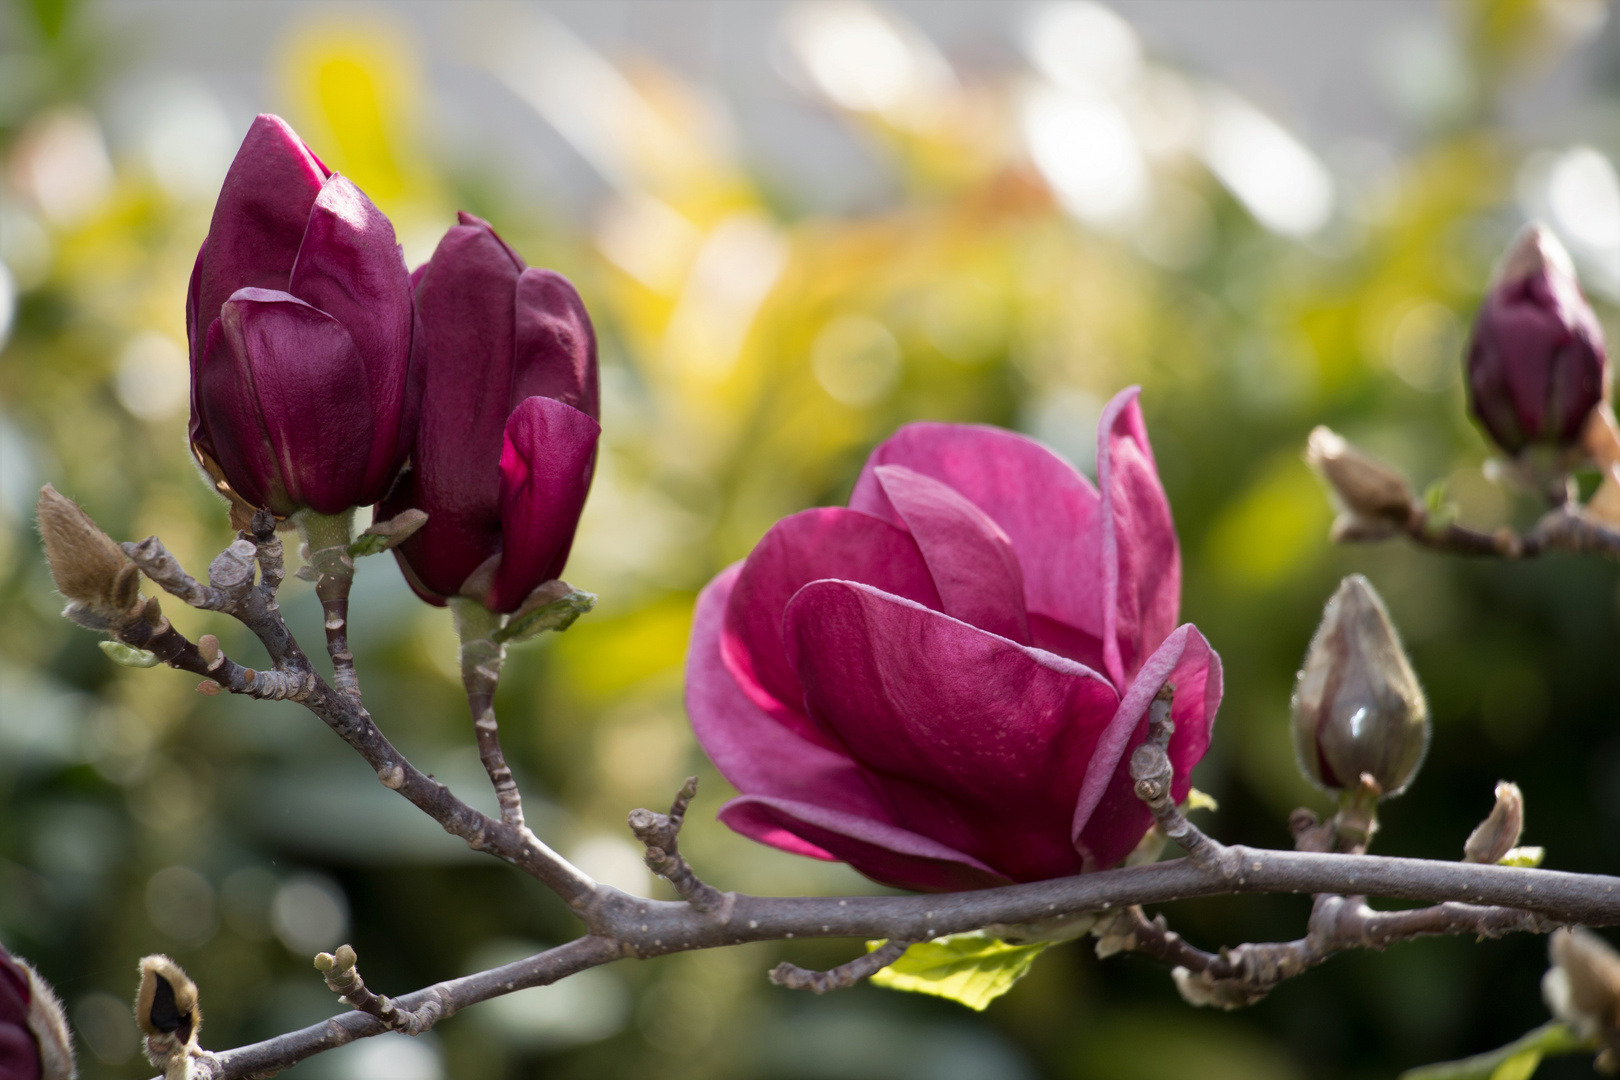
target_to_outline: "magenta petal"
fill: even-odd
[[[967,890],[1009,884],[1009,879],[967,854],[913,832],[866,817],[834,811],[814,804],[774,798],[746,795],[728,802],[719,812],[719,819],[740,834],[790,853],[823,859],[844,861],[872,880],[895,887],[930,892]]]
[[[333,317],[349,332],[365,370],[375,425],[362,504],[382,498],[400,462],[401,425],[406,396],[414,316],[409,278],[391,223],[345,176],[330,176],[315,202],[287,292]]]
[[[366,445],[371,438],[372,420],[364,367],[346,330],[331,317],[286,293],[244,288],[223,306],[220,322],[234,365],[229,367],[211,358],[204,373],[209,427],[224,473],[234,488],[252,501],[239,482],[245,472],[259,481],[261,502],[282,515],[306,505],[323,514],[334,514],[358,504],[365,478],[365,459],[345,452],[350,445]],[[218,384],[220,378],[237,380],[231,388]],[[266,442],[256,446],[255,434]]]
[[[1105,666],[1117,685],[1125,687],[1148,654],[1155,650],[1175,626],[1179,605],[1180,571],[1179,548],[1167,498],[1160,483],[1137,398],[1140,387],[1130,387],[1115,396],[1106,407],[1099,425],[1098,474],[1101,493],[1101,564],[1104,594],[1102,634]]]
[[[739,562],[718,575],[699,595],[695,609],[686,670],[686,703],[693,729],[703,749],[728,782],[743,792],[815,804],[858,816],[888,822],[888,813],[862,771],[844,752],[803,739],[762,711],[744,694],[721,657],[721,639],[729,601],[743,566]]]
[[[868,515],[841,508],[817,508],[786,517],[769,530],[746,560],[727,608],[721,650],[727,666],[754,703],[805,738],[830,746],[829,737],[803,714],[803,690],[786,654],[783,638],[783,615],[790,599],[808,582],[829,578],[859,581],[936,608],[940,602],[927,566],[912,539],[903,530]]]
[[[1158,690],[1169,682],[1176,690],[1171,714],[1176,726],[1168,751],[1175,775],[1171,793],[1177,802],[1184,800],[1191,786],[1191,771],[1207,750],[1222,692],[1222,671],[1219,657],[1195,627],[1188,623],[1173,631],[1143,665],[1097,745],[1076,805],[1072,830],[1076,847],[1086,856],[1087,869],[1111,867],[1130,853],[1152,823],[1151,813],[1136,796],[1128,767],[1130,753],[1147,737],[1147,710]]]
[[[1045,446],[1022,435],[992,427],[927,422],[909,424],[873,450],[854,488],[849,507],[900,523],[879,482],[875,470],[882,465],[900,465],[946,484],[980,508],[1005,532],[1017,554],[1023,575],[1027,610],[1033,620],[1058,622],[1093,638],[1101,638],[1103,626],[1096,529],[1099,500],[1096,490],[1074,467]]]
[[[1018,560],[1005,533],[975,505],[943,483],[896,464],[875,469],[882,490],[924,556],[946,614],[1023,644],[1030,644],[1030,630],[1024,604],[1024,583]]]
[[[930,837],[979,860],[1014,880],[1037,880],[1079,872],[1082,863],[1069,838],[1075,803],[1094,745],[1114,716],[1119,699],[1111,683],[1093,671],[1056,655],[1024,647],[911,602],[859,583],[823,580],[804,586],[788,606],[785,621],[787,652],[805,688],[806,704],[819,723],[836,732],[852,757],[866,767],[898,826]]]
[[[209,228],[206,256],[200,263],[197,325],[205,326],[218,316],[224,303],[239,289],[250,287],[286,291],[304,235],[309,214],[329,173],[281,118],[263,113],[252,124],[224,180]]]
[[[600,417],[595,333],[583,303],[573,285],[556,272],[529,267],[520,274],[516,285],[514,352],[514,395],[528,396],[538,395],[559,400],[593,417]]]
[[[589,490],[600,425],[593,418],[568,405],[545,397],[530,397],[518,404],[507,421],[500,463],[502,550],[488,606],[499,612],[513,612],[541,582],[560,577]]]

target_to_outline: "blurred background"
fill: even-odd
[[[1299,458],[1307,430],[1325,422],[1398,464],[1479,527],[1531,520],[1536,508],[1485,481],[1486,444],[1465,417],[1459,351],[1497,252],[1526,218],[1546,219],[1573,251],[1612,340],[1620,337],[1620,27],[1605,4],[1581,0],[1067,3],[303,3],[27,0],[6,6],[0,36],[0,920],[0,940],[38,963],[66,999],[87,1078],[147,1076],[127,1007],[139,955],[170,952],[203,986],[209,1048],[267,1037],[337,1011],[308,957],[351,940],[375,989],[400,993],[572,938],[579,927],[540,886],[467,849],[375,783],[360,759],[298,707],[196,695],[189,676],[118,668],[58,613],[31,521],[37,485],[51,480],[121,539],[157,534],[196,572],[230,538],[225,513],[188,460],[183,290],[222,175],[254,113],[275,110],[395,219],[410,263],[423,261],[459,207],[488,218],[530,262],[563,270],[584,292],[602,341],[605,448],[568,577],[602,602],[568,633],[516,651],[500,692],[503,734],[538,830],[601,880],[658,895],[623,824],[628,809],[664,805],[689,771],[705,784],[683,841],[701,874],[721,887],[777,894],[874,890],[853,872],[753,846],[711,820],[728,791],[692,741],[680,702],[681,667],[694,592],[787,512],[843,500],[869,447],[912,418],[989,421],[1038,435],[1090,471],[1101,403],[1137,381],[1186,557],[1183,611],[1223,654],[1229,688],[1198,784],[1221,801],[1207,826],[1228,841],[1285,846],[1288,810],[1325,802],[1297,776],[1285,724],[1292,677],[1326,598],[1343,573],[1364,571],[1387,598],[1431,697],[1437,727],[1427,767],[1407,796],[1388,804],[1375,851],[1453,859],[1504,777],[1525,788],[1531,842],[1559,869],[1615,872],[1620,857],[1620,599],[1614,566],[1562,557],[1525,565],[1461,562],[1399,546],[1333,549],[1328,501]],[[296,1078],[609,1077],[919,1080],[1373,1077],[1495,1046],[1541,1022],[1542,939],[1432,940],[1339,958],[1235,1015],[1185,1008],[1161,966],[1129,955],[1099,963],[1086,942],[1050,951],[1021,985],[984,1013],[864,986],[823,999],[774,989],[764,974],[779,958],[828,967],[858,951],[858,942],[766,944],[613,966],[467,1010],[420,1039],[371,1039],[293,1069]],[[465,717],[448,614],[415,601],[387,558],[362,565],[350,627],[373,714],[415,761],[493,811]],[[1299,936],[1308,900],[1248,897],[1170,905],[1172,925],[1204,947]],[[215,633],[246,663],[257,651],[226,621],[176,609],[182,631]],[[290,579],[285,608],[307,643],[321,633],[312,588]],[[1589,1060],[1565,1059],[1540,1075],[1586,1076]]]

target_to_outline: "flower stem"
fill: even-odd
[[[353,508],[336,515],[320,515],[307,508],[292,516],[309,551],[309,563],[317,573],[316,590],[322,606],[328,653],[333,665],[334,684],[339,689],[359,701],[360,688],[352,654],[347,641],[347,628],[349,597],[354,575],[354,562],[348,551],[354,537],[354,512]]]
[[[500,745],[494,705],[494,697],[506,653],[505,645],[494,640],[495,632],[505,623],[505,618],[472,599],[457,596],[449,601],[461,645],[460,657],[463,682],[474,724],[480,758],[493,784],[504,823],[520,828],[524,826],[521,796]]]

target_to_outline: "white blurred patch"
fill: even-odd
[[[1610,159],[1591,146],[1576,146],[1560,153],[1540,152],[1527,159],[1519,174],[1519,198],[1529,217],[1546,219],[1569,249],[1581,269],[1583,285],[1614,300],[1620,300],[1620,180]]]
[[[639,193],[633,193],[607,204],[599,221],[595,237],[598,249],[612,262],[650,288],[665,293],[676,291],[704,241],[702,232],[685,217],[661,200]]]
[[[76,999],[71,1009],[73,1029],[94,1057],[105,1064],[118,1065],[131,1060],[137,1052],[139,1038],[129,1001],[103,992],[95,992]]]
[[[415,1038],[398,1033],[389,1033],[361,1040],[334,1052],[338,1067],[338,1074],[345,1080],[443,1080],[445,1071],[438,1040],[430,1032]]]
[[[73,227],[101,206],[113,186],[114,175],[103,134],[95,118],[84,109],[68,108],[42,115],[23,132],[12,152],[10,163],[14,186],[27,193],[49,221],[59,227]]]
[[[621,1031],[631,1018],[631,994],[620,975],[607,968],[592,968],[547,986],[535,987],[490,1000],[479,1007],[475,1015],[480,1024],[497,1030],[505,1041],[527,1049],[560,1049],[605,1039]],[[534,955],[547,947],[541,943],[500,940],[481,946],[467,961],[468,973],[487,970]]]
[[[1129,221],[1142,210],[1148,193],[1149,175],[1135,134],[1120,107],[1107,97],[1088,92],[1067,91],[1048,85],[1034,85],[1025,92],[1020,111],[1023,132],[1031,158],[1066,210],[1088,225],[1105,227]]]
[[[787,241],[769,221],[756,213],[737,213],[720,222],[703,242],[667,326],[665,343],[677,365],[685,371],[713,380],[722,379],[734,369],[756,314],[786,264],[789,254]]]
[[[1089,476],[1095,473],[1097,442],[1097,427],[1104,405],[1103,401],[1095,395],[1079,389],[1065,388],[1050,394],[1029,407],[1020,426],[1028,433],[1067,459],[1079,470]]]
[[[1025,25],[1023,37],[1024,49],[1037,71],[1058,86],[1071,90],[1099,89],[1109,93],[1124,89],[1135,78],[1141,65],[1141,45],[1133,26],[1104,5],[1086,0],[1044,5],[1035,9]]]
[[[1473,104],[1478,91],[1468,58],[1458,37],[1449,25],[1437,18],[1429,21],[1411,22],[1398,28],[1382,42],[1375,56],[1375,71],[1384,93],[1402,115],[1420,124],[1435,126],[1462,118]]]
[[[651,876],[644,862],[644,847],[623,837],[606,834],[599,834],[586,838],[571,849],[567,856],[570,862],[599,882],[637,896],[645,896],[651,888]]]
[[[154,927],[167,936],[188,945],[199,945],[212,938],[216,927],[214,890],[208,881],[195,870],[184,866],[171,866],[155,872],[147,883],[145,898],[148,917]]]
[[[271,925],[276,935],[287,948],[296,954],[312,957],[316,952],[330,950],[341,944],[349,929],[349,905],[341,887],[328,876],[305,872],[290,878],[277,889],[271,904]]]
[[[132,96],[138,113],[137,132],[139,151],[149,171],[167,193],[178,200],[211,200],[216,196],[235,153],[239,140],[222,105],[204,85],[190,79],[174,79],[136,90]]]
[[[902,125],[920,116],[934,100],[955,88],[956,79],[947,61],[921,32],[889,11],[853,0],[835,0],[792,7],[782,21],[782,34],[797,69],[798,81],[840,107],[855,112],[876,113]]]
[[[13,276],[5,264],[0,261],[0,350],[3,350],[8,341],[15,314],[17,288]]]
[[[1224,186],[1268,230],[1299,239],[1313,235],[1328,223],[1334,207],[1334,185],[1328,170],[1307,147],[1273,119],[1239,97],[1222,90],[1211,90],[1207,104],[1208,120],[1202,150],[1205,161]]]
[[[118,400],[130,413],[144,420],[161,421],[176,415],[189,404],[189,366],[185,348],[168,335],[154,331],[141,331],[132,337],[120,354],[115,385]]]
[[[863,314],[847,313],[834,317],[816,335],[810,347],[811,369],[818,383],[835,401],[856,409],[874,405],[888,396],[898,383],[902,367],[900,347],[894,336],[882,322]]]

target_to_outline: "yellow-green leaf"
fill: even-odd
[[[132,647],[121,642],[110,640],[99,641],[100,648],[111,660],[123,666],[135,668],[151,668],[161,663],[154,653]]]
[[[980,932],[954,935],[912,945],[897,961],[874,975],[871,981],[880,986],[896,990],[944,997],[980,1011],[1011,988],[1030,968],[1036,958],[1046,947],[1046,943],[1011,945]],[[868,942],[869,951],[881,946],[884,942]]]
[[[1195,810],[1202,810],[1217,811],[1219,807],[1218,801],[1205,792],[1194,787],[1189,789],[1188,795],[1183,806],[1183,812],[1189,812]]]
[[[1511,849],[1499,860],[1499,865],[1535,868],[1541,865],[1545,856],[1545,849],[1540,846],[1524,846]]]
[[[1489,1080],[1528,1080],[1536,1070],[1542,1058],[1542,1053],[1538,1050],[1529,1050],[1513,1056],[1502,1063],[1490,1074]]]

